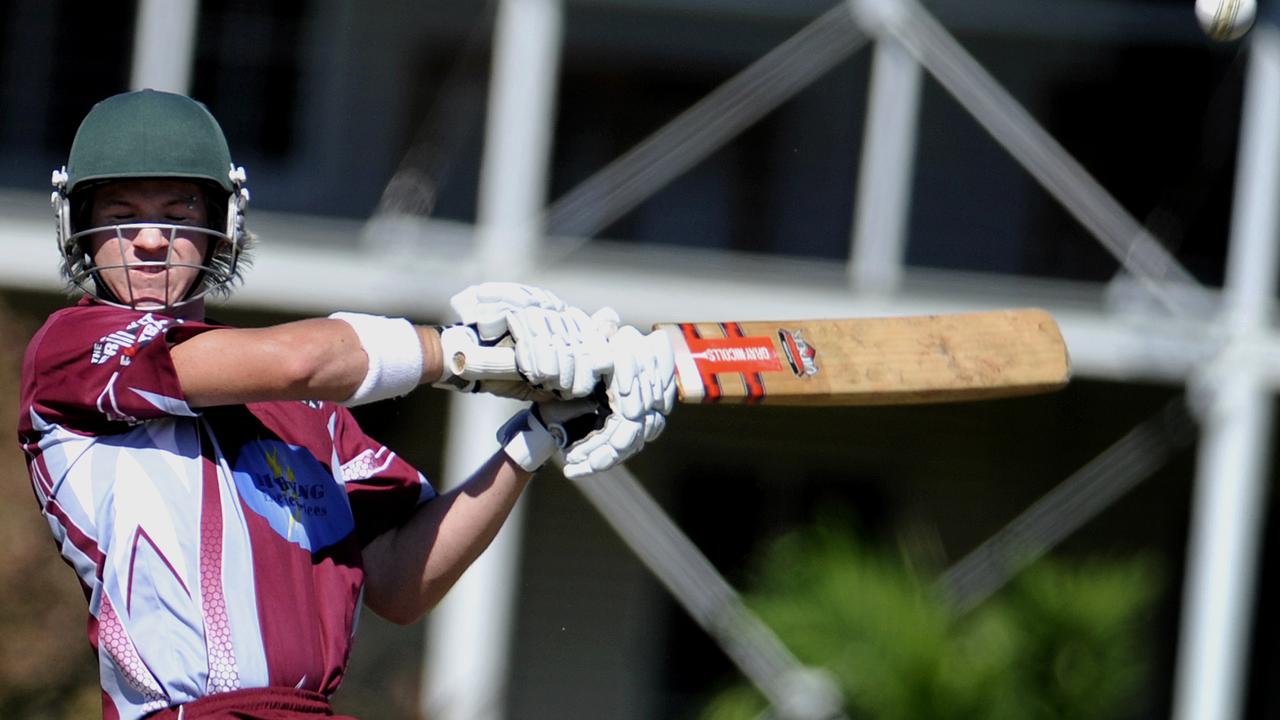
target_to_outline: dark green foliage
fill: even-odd
[[[1155,570],[1143,559],[1097,561],[1075,564],[1046,559],[1030,567],[1013,584],[966,615],[954,614],[928,578],[893,553],[872,550],[849,533],[826,525],[778,541],[761,563],[756,587],[747,593],[746,601],[805,664],[826,669],[843,691],[847,716],[880,720],[972,720],[1050,720],[1119,718],[1128,713],[1147,676],[1142,641],[1144,622],[1159,585]],[[720,692],[705,709],[702,720],[753,719],[766,709],[763,698],[745,683]]]

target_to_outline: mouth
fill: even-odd
[[[125,304],[135,309],[152,310],[169,308],[189,291],[192,278],[187,265],[154,260],[133,260],[118,265],[98,268],[99,280],[105,283],[112,293]]]

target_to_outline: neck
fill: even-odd
[[[205,317],[205,309],[204,298],[189,303],[175,308],[140,308],[136,307],[130,308],[138,312],[157,314],[183,320],[204,321]],[[103,300],[93,295],[85,296],[92,302],[97,302]],[[115,301],[107,303],[119,307],[123,307]]]
[[[174,317],[186,320],[201,321],[205,320],[205,308],[204,299],[202,298],[195,301],[170,310],[165,314],[169,314]]]

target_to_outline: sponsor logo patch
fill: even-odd
[[[806,342],[800,330],[779,329],[778,333],[783,349],[791,369],[799,377],[810,377],[816,375],[819,369],[816,361],[817,349]]]
[[[173,323],[173,319],[160,317],[147,313],[124,328],[105,335],[94,343],[90,362],[95,365],[104,364],[117,357],[120,365],[125,366],[131,364],[133,357],[139,350],[156,337],[167,327]]]
[[[235,463],[233,471],[237,486],[248,507],[267,520],[273,530],[288,541],[313,552],[336,543],[348,535],[354,527],[354,519],[343,488],[326,468],[305,449],[274,440],[260,440],[245,445]]]

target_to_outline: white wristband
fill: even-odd
[[[420,381],[423,370],[423,352],[420,339],[414,326],[405,319],[355,313],[337,312],[328,317],[349,323],[356,333],[368,358],[368,368],[365,378],[355,393],[340,404],[350,407],[404,395],[416,388]]]

